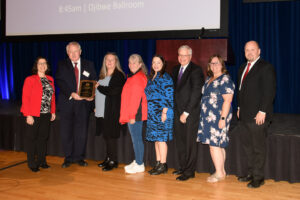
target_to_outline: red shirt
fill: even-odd
[[[144,90],[147,84],[147,78],[145,74],[144,74],[141,69],[139,72],[128,78],[123,88],[121,96],[121,103],[120,118],[119,122],[122,124],[128,123],[130,119],[135,119],[137,113],[140,105],[141,103],[142,109],[142,121],[148,120],[147,119],[147,101],[146,96]]]
[[[21,112],[22,112],[24,116],[34,116],[39,117],[40,115],[41,104],[43,91],[42,84],[39,76],[37,75],[34,75],[27,77],[24,82],[23,88],[22,101]],[[54,81],[52,77],[47,75],[45,75],[53,89],[53,92],[51,100],[51,113],[55,113],[55,94]]]

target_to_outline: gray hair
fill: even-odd
[[[70,41],[66,47],[66,52],[68,53],[69,46],[73,45],[78,47],[81,52],[81,47],[79,43],[75,41],[72,41],[71,43]]]
[[[192,56],[192,51],[191,47],[190,47],[187,45],[183,45],[179,47],[178,52],[182,49],[187,49],[190,56],[191,54]]]
[[[141,68],[144,74],[147,75],[148,72],[146,66],[143,61],[142,57],[138,54],[132,54],[129,58],[129,60],[137,60],[139,64],[140,63],[141,64]]]

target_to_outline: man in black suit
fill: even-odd
[[[249,182],[247,186],[250,188],[257,188],[264,184],[264,167],[266,155],[266,144],[265,146],[268,126],[269,126],[273,111],[273,102],[276,90],[276,77],[274,67],[269,63],[260,58],[260,53],[261,51],[257,42],[255,41],[250,41],[246,43],[244,50],[247,62],[241,66],[238,75],[238,84],[239,88],[237,96],[238,104],[238,110],[237,115],[240,121],[241,133],[241,141],[247,156],[248,162],[248,175],[240,177],[237,179],[242,182]]]
[[[177,152],[178,153],[179,169],[172,173],[179,176],[175,179],[177,180],[184,181],[195,177],[195,171],[197,151],[197,146],[196,139],[199,125],[200,115],[200,108],[201,92],[204,81],[203,73],[201,67],[198,66],[191,62],[192,54],[192,50],[188,45],[183,45],[178,50],[178,60],[181,65],[174,67],[172,76],[174,81],[175,90],[174,91],[175,95],[174,102],[174,136]]]
[[[87,162],[84,161],[86,148],[88,126],[90,113],[92,109],[92,102],[93,98],[83,99],[78,94],[80,80],[96,80],[96,73],[94,68],[94,64],[90,61],[84,60],[80,58],[81,52],[80,44],[76,42],[71,42],[65,47],[69,58],[58,63],[58,67],[56,75],[56,83],[60,89],[58,100],[58,108],[60,116],[60,131],[65,157],[64,163],[62,165],[63,168],[69,167],[73,163],[77,163],[81,166],[87,166]]]

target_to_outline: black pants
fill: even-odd
[[[105,124],[104,122],[104,118],[100,117],[96,117],[96,136],[101,136],[99,135],[103,134],[105,143],[106,145],[106,157],[110,158],[110,160],[117,161],[118,161],[118,155],[117,157],[118,149],[118,143],[117,145],[118,138],[114,138],[110,137],[108,133],[104,133],[104,128]]]
[[[197,116],[188,115],[187,122],[184,124],[180,122],[180,115],[175,112],[174,119],[174,138],[175,140],[178,157],[179,165],[179,169],[184,171],[185,176],[186,175],[191,175],[195,173],[196,164],[197,156],[197,143],[196,141],[199,124],[200,113],[197,118]]]
[[[86,146],[87,142],[89,119],[90,114],[88,105],[86,104],[85,100],[80,101],[70,100],[70,103],[66,104],[64,107],[60,109],[60,131],[62,142],[62,144],[65,156],[65,161],[72,162],[77,162],[85,159]]]
[[[266,145],[267,129],[269,125],[269,122],[266,122],[262,125],[257,125],[254,120],[254,122],[242,122],[240,123],[241,131],[241,141],[245,152],[247,157],[248,167],[248,174],[252,175],[254,179],[259,180],[264,178],[264,170],[266,155]]]
[[[47,140],[49,135],[51,114],[47,113],[48,114],[40,114],[40,117],[33,117],[34,121],[33,125],[30,125],[26,123],[26,145],[27,157],[28,165],[30,168],[34,168],[39,167],[39,165],[46,163],[46,162]]]

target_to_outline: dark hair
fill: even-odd
[[[37,69],[38,62],[40,59],[44,59],[45,60],[47,65],[47,69],[45,73],[45,74],[49,75],[50,71],[50,66],[46,58],[44,57],[39,56],[39,58],[38,56],[34,62],[32,69],[32,74],[36,75],[38,72],[38,67]]]
[[[155,54],[152,59],[152,60],[156,57],[157,57],[161,60],[163,65],[161,70],[159,71],[160,73],[159,77],[162,77],[166,70],[166,62],[163,56],[156,54]],[[152,79],[155,74],[155,72],[152,67],[152,64],[151,67],[151,71],[150,69],[149,79]]]
[[[207,67],[207,76],[211,77],[215,76],[214,75],[210,67],[210,64],[213,58],[218,58],[218,59],[222,66],[222,69],[221,70],[223,74],[228,74],[228,72],[226,68],[225,63],[223,59],[220,55],[216,54],[212,55],[209,59]]]

